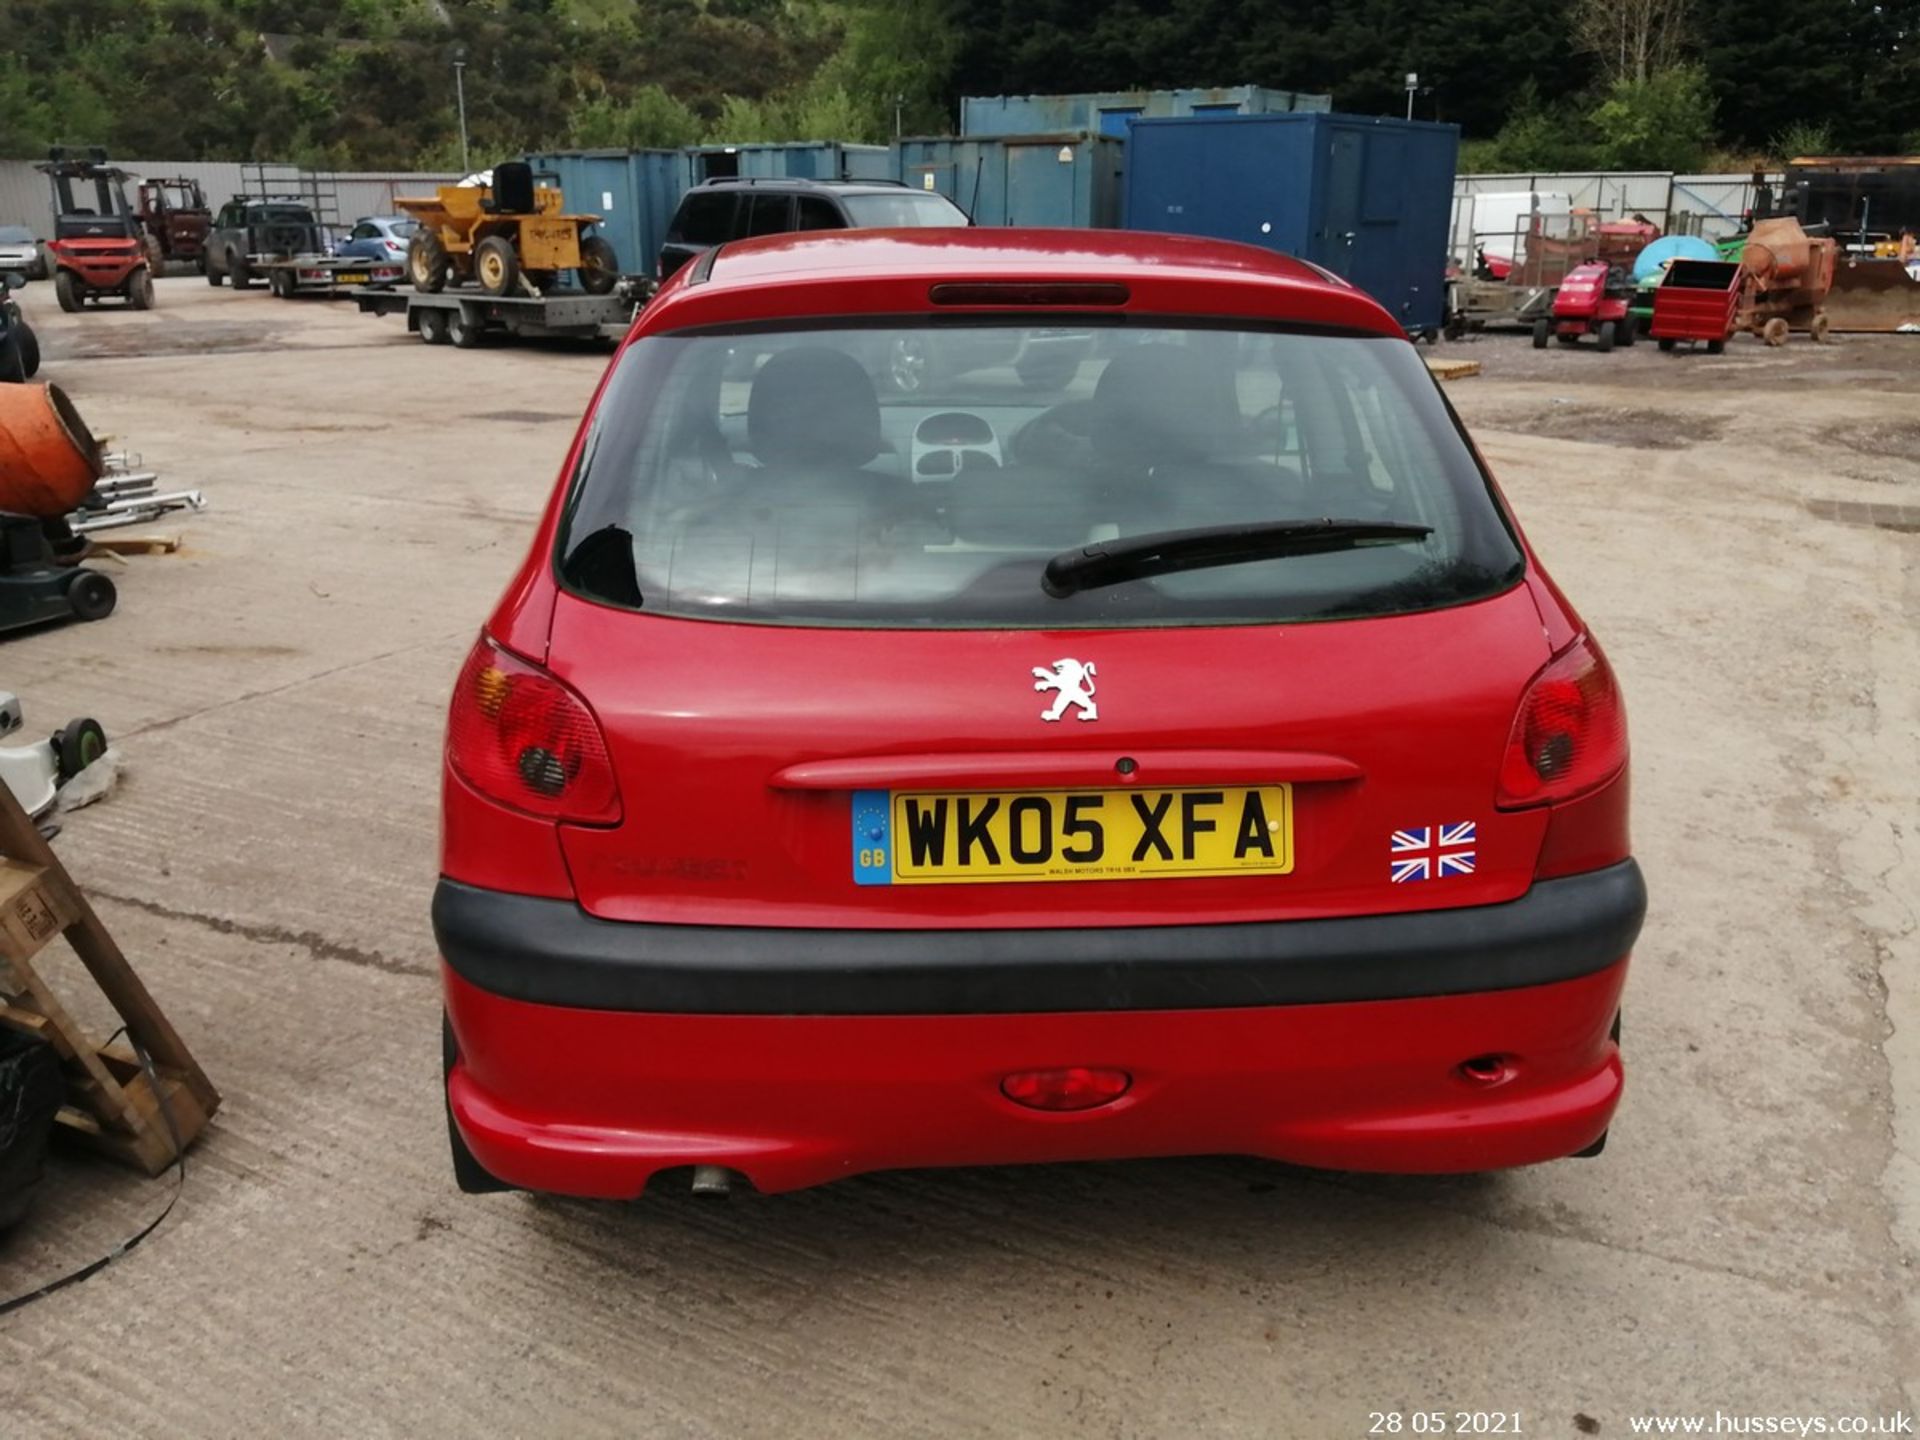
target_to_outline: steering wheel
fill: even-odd
[[[1092,401],[1083,399],[1067,401],[1046,410],[1031,419],[1012,435],[1008,443],[1008,453],[1015,460],[1028,464],[1056,464],[1078,459],[1091,444]]]

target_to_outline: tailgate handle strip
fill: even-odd
[[[823,790],[1019,787],[1066,788],[1241,783],[1358,781],[1365,774],[1359,765],[1344,757],[1314,752],[1267,750],[1152,749],[1131,750],[1123,746],[1099,750],[959,753],[922,753],[815,760],[787,766],[769,778],[772,789]],[[1123,776],[1115,767],[1122,758],[1132,758],[1136,768]]]

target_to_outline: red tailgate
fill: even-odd
[[[614,829],[562,826],[564,854],[582,905],[601,918],[695,923],[843,927],[1085,926],[1269,919],[1483,904],[1515,898],[1530,885],[1546,814],[1492,808],[1501,759],[1524,682],[1549,656],[1538,612],[1522,586],[1483,602],[1420,614],[1333,623],[1114,631],[867,630],[678,620],[617,611],[561,595],[549,647],[555,674],[592,699],[619,777],[625,819]],[[1041,883],[855,884],[855,790],[1086,790],[1291,783],[1295,861],[1290,873]],[[1036,691],[1032,672],[1067,656],[1097,665],[1098,720],[1041,720],[1053,697]],[[1392,882],[1394,833],[1425,830],[1431,847],[1445,826],[1472,867]]]

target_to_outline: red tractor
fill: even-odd
[[[1532,334],[1534,349],[1545,349],[1550,335],[1564,345],[1574,345],[1582,335],[1593,334],[1600,352],[1612,351],[1616,343],[1631,346],[1636,336],[1636,323],[1628,308],[1636,293],[1627,270],[1599,260],[1576,266],[1567,272],[1556,293],[1550,317],[1536,321]]]
[[[212,214],[198,180],[182,177],[143,179],[137,189],[136,216],[144,233],[143,241],[151,271],[163,274],[165,263],[176,261],[204,266],[205,239],[211,227]]]
[[[56,226],[48,248],[56,296],[62,311],[79,312],[85,302],[110,296],[125,299],[132,309],[147,310],[154,303],[152,276],[138,218],[128,203],[125,188],[126,172],[107,163],[105,151],[95,146],[83,157],[66,147],[53,147],[47,160],[35,166],[51,178]]]

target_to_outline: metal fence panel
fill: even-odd
[[[429,192],[437,185],[459,179],[457,174],[366,172],[322,172],[316,176],[289,165],[270,165],[265,168],[269,186],[292,193],[313,192],[317,183],[320,194],[337,197],[338,219],[347,225],[360,216],[393,213],[394,195]],[[52,209],[48,179],[34,169],[32,159],[0,159],[0,224],[23,225],[44,237],[51,229]],[[140,177],[183,177],[199,181],[210,206],[216,209],[238,194],[246,193],[252,180],[251,167],[230,163],[137,160],[115,160],[120,167]]]
[[[1678,175],[1667,172],[1515,172],[1511,173],[1463,175],[1456,180],[1449,234],[1452,254],[1463,263],[1470,263],[1475,249],[1475,196],[1486,194],[1531,191],[1569,196],[1573,205],[1610,221],[1641,214],[1668,233],[1701,234],[1713,240],[1734,233],[1752,202],[1753,184],[1750,174]],[[1772,174],[1767,178],[1777,185],[1781,177]]]

